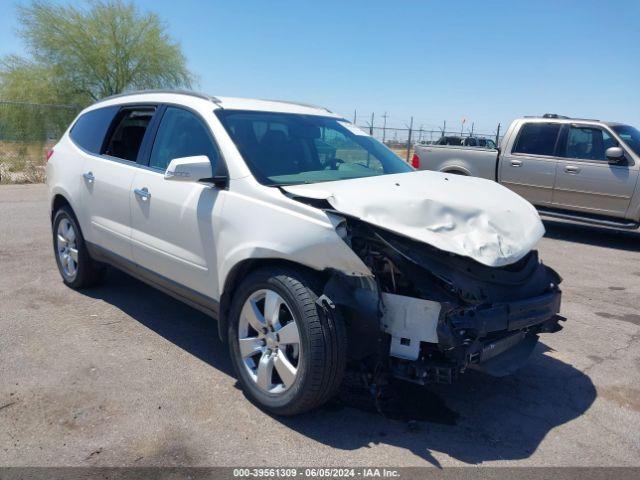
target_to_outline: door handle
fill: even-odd
[[[95,178],[92,172],[90,171],[88,172],[82,174],[82,175],[85,180],[89,183],[94,183],[95,179]]]
[[[576,166],[572,165],[568,165],[564,167],[565,172],[572,174],[576,174],[580,172],[580,168]]]
[[[519,167],[522,166],[523,163],[522,160],[520,160],[512,159],[510,162],[511,166],[515,167]]]
[[[134,189],[134,194],[138,197],[143,201],[148,201],[151,197],[151,195],[146,187],[145,187],[141,189]]]

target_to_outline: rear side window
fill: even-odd
[[[562,125],[555,123],[529,123],[523,125],[520,132],[512,153],[518,153],[550,156],[554,156],[556,142]]]
[[[114,157],[134,162],[136,161],[146,130],[152,118],[155,111],[155,107],[142,107],[136,108],[132,107],[122,109],[117,116],[115,120],[105,147],[104,154]]]
[[[80,116],[70,131],[70,136],[73,142],[77,145],[90,153],[99,154],[108,128],[117,112],[119,108],[118,106],[113,106],[92,110]]]

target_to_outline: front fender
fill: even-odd
[[[247,260],[270,259],[292,262],[319,271],[331,269],[340,271],[348,275],[363,276],[372,276],[371,272],[363,262],[339,236],[335,228],[337,219],[318,209],[287,199],[278,192],[286,202],[295,202],[294,209],[283,208],[284,203],[276,204],[243,195],[232,195],[225,201],[224,212],[221,216],[218,241],[218,285],[223,288],[229,274],[235,266]]]
[[[218,285],[224,286],[228,276],[234,267],[248,260],[281,260],[301,265],[320,272],[329,269],[338,270],[348,275],[357,276],[372,276],[371,272],[357,255],[334,232],[335,238],[327,233],[322,238],[312,239],[307,236],[282,238],[262,239],[258,242],[254,239],[247,239],[231,248],[221,262],[218,269]],[[275,233],[274,237],[281,236]]]

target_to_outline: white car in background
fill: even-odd
[[[220,336],[229,343],[232,361],[246,396],[268,411],[289,416],[321,405],[335,393],[347,367],[371,372],[371,382],[379,381],[381,373],[420,383],[451,382],[468,367],[499,375],[511,372],[526,360],[540,333],[558,331],[560,296],[558,275],[540,262],[533,248],[545,231],[535,210],[527,201],[494,182],[432,172],[416,172],[383,145],[327,109],[286,102],[211,97],[188,92],[149,91],[110,97],[83,110],[52,151],[46,170],[50,198],[54,253],[63,281],[72,288],[86,288],[103,279],[106,265],[117,267],[217,319]]]

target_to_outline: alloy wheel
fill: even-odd
[[[271,289],[261,289],[251,294],[246,300],[240,313],[238,333],[239,351],[244,365],[250,377],[260,389],[267,393],[274,394],[281,393],[289,389],[297,378],[301,360],[301,346],[298,325],[291,309],[280,295]]]
[[[76,242],[77,236],[73,225],[67,218],[63,218],[58,224],[56,242],[58,258],[63,274],[70,280],[74,279],[78,270],[78,251]]]

